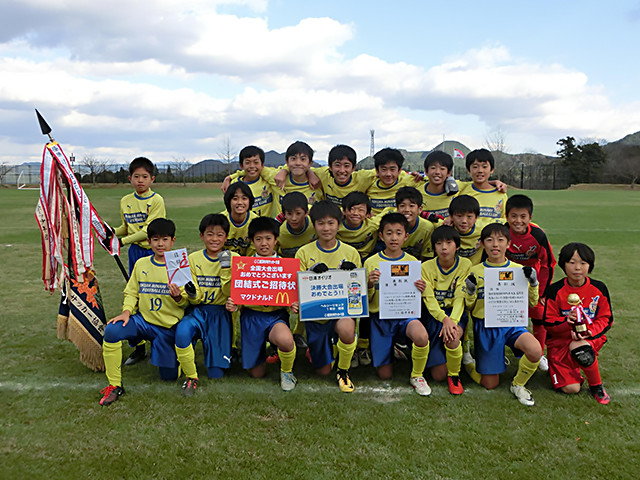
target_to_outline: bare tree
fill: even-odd
[[[191,163],[184,157],[173,157],[173,162],[171,163],[172,173],[174,177],[181,180],[184,186],[186,186],[186,176],[187,170],[191,167]]]
[[[636,183],[640,183],[640,146],[634,145],[628,145],[618,149],[611,153],[609,161],[607,163],[607,169],[610,177],[614,179],[623,179],[629,181],[631,189]]]
[[[91,178],[91,181],[94,185],[97,181],[97,177],[108,169],[111,164],[111,160],[107,159],[102,159],[90,154],[85,154],[83,158],[80,162],[80,165],[88,170]]]
[[[236,157],[237,153],[236,147],[231,145],[230,137],[227,134],[223,140],[222,151],[218,154],[223,162],[227,164],[227,175],[231,174],[231,164],[232,160]]]
[[[7,162],[3,160],[4,161],[0,161],[0,184],[1,186],[4,182],[5,177],[13,167],[13,166],[8,164]]]
[[[510,147],[507,144],[507,135],[501,126],[497,126],[487,131],[485,135],[485,140],[484,147],[493,152],[498,152],[507,153]]]

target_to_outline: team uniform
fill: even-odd
[[[278,240],[277,251],[280,256],[288,258],[294,258],[297,251],[301,247],[312,242],[316,237],[314,228],[308,216],[305,219],[305,224],[303,228],[300,232],[294,232],[286,221],[281,224]]]
[[[248,211],[244,220],[240,223],[236,224],[231,217],[230,213],[226,211],[221,213],[226,216],[229,221],[230,227],[229,233],[224,248],[243,256],[249,256],[255,253],[255,250],[248,236],[248,227],[252,220],[258,217],[253,211]]]
[[[378,179],[373,182],[366,192],[371,201],[372,207],[372,215],[377,215],[382,212],[385,208],[396,207],[396,201],[395,196],[399,188],[405,186],[413,186],[414,182],[413,177],[405,172],[401,172],[397,181],[392,185],[386,186]]]
[[[428,191],[427,187],[429,183],[427,179],[417,182],[416,188],[422,193],[423,199],[422,210],[434,213],[444,218],[449,217],[449,205],[452,199],[456,195],[448,196],[444,190],[440,193],[435,194]]]
[[[184,318],[177,324],[175,345],[177,354],[183,371],[188,378],[198,378],[194,360],[193,340],[198,338],[202,340],[205,362],[210,378],[216,378],[222,376],[222,369],[229,369],[231,356],[232,323],[231,314],[225,309],[225,303],[230,293],[231,268],[221,268],[218,258],[211,258],[204,249],[188,255],[191,273],[196,289],[196,298],[188,301],[195,305],[188,308]],[[231,256],[239,256],[234,251]]]
[[[459,232],[461,243],[457,254],[461,257],[469,259],[473,265],[481,264],[483,253],[483,249],[480,241],[481,231],[477,223],[466,233]]]
[[[188,303],[184,298],[178,303],[169,294],[166,265],[155,262],[154,257],[144,257],[135,264],[133,271],[124,291],[123,311],[128,310],[132,314],[126,326],[121,322],[106,325],[103,343],[103,356],[110,385],[121,386],[122,340],[127,340],[134,345],[143,340],[151,340],[151,363],[160,368],[161,375],[170,371],[177,375],[178,364],[174,347],[176,325],[184,315],[184,308]]]
[[[505,207],[508,197],[506,193],[501,193],[494,187],[487,190],[480,189],[471,182],[459,182],[459,195],[465,194],[473,197],[478,200],[480,207],[480,214],[477,221],[478,229],[481,231],[484,226],[490,223],[506,219]]]
[[[359,227],[352,228],[347,225],[344,218],[337,234],[337,239],[354,247],[358,252],[362,260],[368,257],[373,250],[376,243],[377,235],[382,214],[370,218],[365,218]]]
[[[405,242],[403,243],[402,250],[418,259],[430,259],[434,257],[434,252],[431,243],[431,235],[437,225],[429,221],[417,216],[415,225],[408,231],[409,236]]]
[[[129,268],[130,276],[137,259],[152,255],[147,236],[147,227],[153,219],[166,217],[165,206],[163,198],[155,192],[148,190],[144,196],[139,196],[136,192],[123,196],[120,202],[120,211],[122,222],[120,226],[115,229],[115,235],[121,240],[123,245],[130,245],[128,250]]]
[[[324,199],[324,195],[322,189],[312,189],[308,181],[302,182],[301,183],[294,181],[290,172],[285,179],[284,191],[280,190],[273,182],[272,187],[276,196],[274,214],[278,214],[282,212],[282,208],[281,205],[282,199],[287,193],[298,192],[302,193],[307,199],[308,206],[316,202]]]
[[[431,345],[429,357],[426,366],[429,368],[447,363],[447,351],[440,335],[442,329],[443,321],[447,316],[464,330],[467,325],[468,317],[464,310],[464,299],[463,288],[464,282],[471,269],[471,263],[468,259],[457,256],[455,262],[447,271],[442,268],[437,257],[422,264],[422,278],[426,283],[426,287],[422,295],[425,308],[422,311],[422,322],[427,330]],[[462,350],[460,346],[459,349],[458,362],[462,360]],[[457,363],[457,371],[459,372],[461,364]]]
[[[477,287],[476,294],[472,296],[467,293],[465,297],[465,307],[470,311],[474,327],[474,342],[477,373],[484,375],[501,374],[506,368],[504,357],[505,346],[509,346],[513,351],[515,343],[520,336],[528,332],[525,327],[505,327],[489,328],[485,327],[484,294],[484,268],[506,268],[510,267],[523,268],[519,265],[508,260],[502,264],[493,264],[486,261],[471,268],[477,280]],[[530,306],[538,304],[538,287],[528,286],[528,298]]]
[[[242,181],[250,187],[254,197],[254,203],[252,207],[252,210],[256,215],[261,216],[271,217],[275,216],[274,197],[272,184],[270,184],[260,176],[256,179],[252,181],[245,180],[243,176],[239,176],[237,180]]]
[[[330,171],[329,167],[313,167],[312,170],[320,179],[326,200],[328,200],[342,208],[342,200],[350,193],[355,191],[364,192],[370,187],[377,178],[375,170],[358,170],[353,172],[349,180],[344,184],[338,184],[335,180]]]
[[[357,250],[351,246],[337,240],[336,246],[330,250],[326,250],[319,246],[317,241],[300,248],[295,257],[300,259],[300,271],[308,270],[317,263],[325,263],[329,269],[337,269],[344,260],[354,263],[358,268],[362,265],[360,256]],[[305,322],[307,337],[313,368],[318,369],[330,364],[334,361],[332,345],[338,340],[335,331],[336,319],[326,321],[309,321]],[[355,341],[352,348],[355,350]]]
[[[583,368],[589,379],[589,372],[578,364],[568,348],[572,340],[571,336],[572,326],[566,321],[566,317],[571,310],[571,306],[567,300],[568,295],[572,293],[579,295],[585,312],[592,322],[588,327],[593,336],[585,338],[597,355],[600,350],[607,340],[606,334],[612,325],[613,318],[609,293],[605,283],[587,277],[584,285],[580,287],[573,287],[567,283],[566,278],[552,284],[547,291],[547,299],[544,314],[544,324],[547,330],[547,356],[549,363],[549,371],[555,390],[567,385],[584,382],[579,369]]]

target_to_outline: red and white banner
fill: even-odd
[[[300,267],[300,259],[290,258],[266,257],[234,257],[232,259],[231,298],[237,305],[289,306],[298,300],[297,285],[297,273]]]
[[[464,153],[459,149],[454,148],[453,151],[453,158],[459,158],[464,159],[465,157]]]

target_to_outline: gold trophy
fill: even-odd
[[[581,300],[578,294],[574,293],[570,293],[567,298],[567,302],[571,305],[571,311],[576,311],[576,320],[573,326],[574,331],[578,337],[583,337],[587,335],[587,329],[588,331],[587,323],[589,318],[584,311],[581,305]]]

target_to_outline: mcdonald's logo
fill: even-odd
[[[289,298],[289,294],[290,293],[281,291],[277,293],[276,298],[276,304],[279,305],[290,305],[291,303]]]

